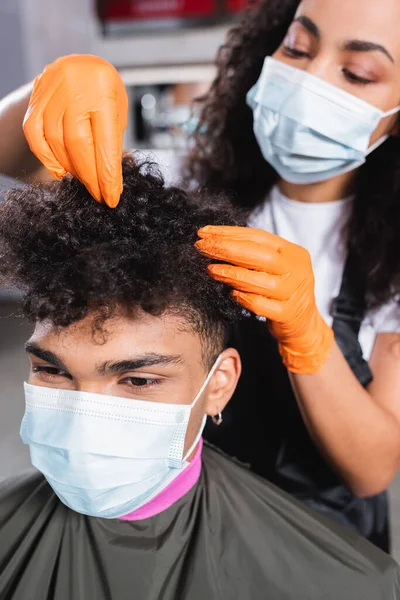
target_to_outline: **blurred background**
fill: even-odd
[[[59,56],[72,53],[92,53],[107,59],[119,69],[128,91],[130,108],[129,123],[126,134],[125,146],[139,148],[160,148],[164,150],[174,150],[184,147],[186,134],[193,126],[190,107],[193,98],[206,92],[214,76],[214,57],[228,30],[246,4],[246,0],[0,0],[0,97],[33,78],[48,64]]]
[[[247,0],[0,0],[0,98],[24,83],[33,79],[46,65],[62,55],[73,53],[91,53],[110,60],[120,72],[128,91],[129,101],[129,122],[126,133],[125,148],[154,150],[157,156],[163,156],[163,168],[176,164],[174,156],[184,151],[188,135],[196,124],[196,115],[192,111],[193,99],[207,92],[215,73],[214,59],[229,29],[239,17]],[[23,413],[23,383],[28,368],[22,347],[29,335],[29,326],[18,317],[17,299],[8,293],[0,292],[0,479],[29,467],[29,458],[26,449],[19,440],[18,430]],[[392,486],[394,556],[400,561],[400,478]]]

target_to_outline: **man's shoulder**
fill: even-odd
[[[230,543],[248,557],[253,553],[255,562],[261,562],[267,579],[273,579],[275,573],[287,570],[287,577],[282,583],[283,589],[288,591],[297,584],[298,598],[318,598],[323,596],[316,593],[317,589],[324,590],[326,600],[336,597],[344,600],[351,597],[356,600],[400,599],[400,569],[395,561],[355,533],[344,528],[310,509],[270,483],[254,474],[249,469],[209,446],[205,446],[203,455],[207,484],[206,492],[209,506],[214,507],[220,506],[220,526],[223,530],[230,527]]]
[[[44,504],[55,498],[54,493],[42,475],[36,471],[31,469],[22,473],[0,481],[0,528],[11,519],[21,517],[25,520],[33,519],[42,511]]]

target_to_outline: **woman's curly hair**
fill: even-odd
[[[259,78],[265,57],[274,53],[281,44],[297,10],[301,0],[265,0],[254,6],[250,6],[243,19],[242,23],[231,31],[217,58],[217,75],[208,95],[198,101],[199,123],[194,134],[193,145],[184,168],[185,183],[193,182],[212,191],[225,190],[230,196],[234,204],[249,212],[266,199],[268,193],[277,180],[277,175],[263,157],[253,131],[253,115],[246,103],[246,94]],[[361,168],[352,218],[349,225],[349,248],[357,265],[357,275],[366,292],[369,308],[379,306],[400,293],[400,138],[392,138],[368,157],[366,165]]]
[[[198,192],[189,194],[177,188],[167,187],[155,166],[147,162],[139,164],[131,156],[123,159],[123,191],[118,208],[111,209],[94,201],[82,184],[72,177],[65,177],[61,182],[45,186],[31,186],[9,192],[0,210],[0,283],[7,287],[15,286],[24,293],[23,312],[30,320],[49,320],[58,327],[67,327],[91,314],[97,330],[101,330],[103,322],[121,310],[129,314],[139,308],[153,316],[172,310],[191,325],[209,344],[220,351],[229,327],[240,315],[240,307],[232,298],[230,288],[209,278],[207,268],[211,261],[194,249],[198,228],[209,224],[222,225],[244,224],[238,213],[222,196],[206,196]]]

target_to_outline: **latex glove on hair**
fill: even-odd
[[[201,240],[196,243],[197,248],[209,257],[230,264],[216,264],[209,267],[210,274],[214,278],[233,287],[233,293],[236,298],[246,309],[269,320],[270,331],[277,338],[280,352],[286,367],[293,373],[306,374],[313,374],[319,371],[328,358],[334,339],[333,332],[324,321],[316,306],[314,292],[314,278],[310,255],[306,249],[263,230],[240,227],[209,226],[199,230],[198,234]]]
[[[36,78],[28,109],[24,122],[24,133],[32,151],[53,176],[60,179],[68,172],[78,178],[97,201],[104,202],[111,207],[117,206],[122,192],[122,169],[123,135],[127,124],[128,112],[128,103],[126,91],[120,75],[110,63],[100,58],[90,55],[70,55],[58,59],[44,69],[43,73]]]

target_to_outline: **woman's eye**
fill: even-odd
[[[362,85],[366,85],[374,82],[373,81],[373,80],[361,77],[352,72],[345,68],[344,67],[343,72],[345,76],[350,82]]]
[[[132,387],[139,388],[144,388],[151,387],[155,385],[157,385],[162,381],[159,379],[154,379],[138,377],[129,377],[124,379],[121,383],[126,384],[127,384]]]
[[[285,54],[290,57],[293,58],[311,58],[311,57],[310,53],[287,46],[286,45],[283,49]]]

